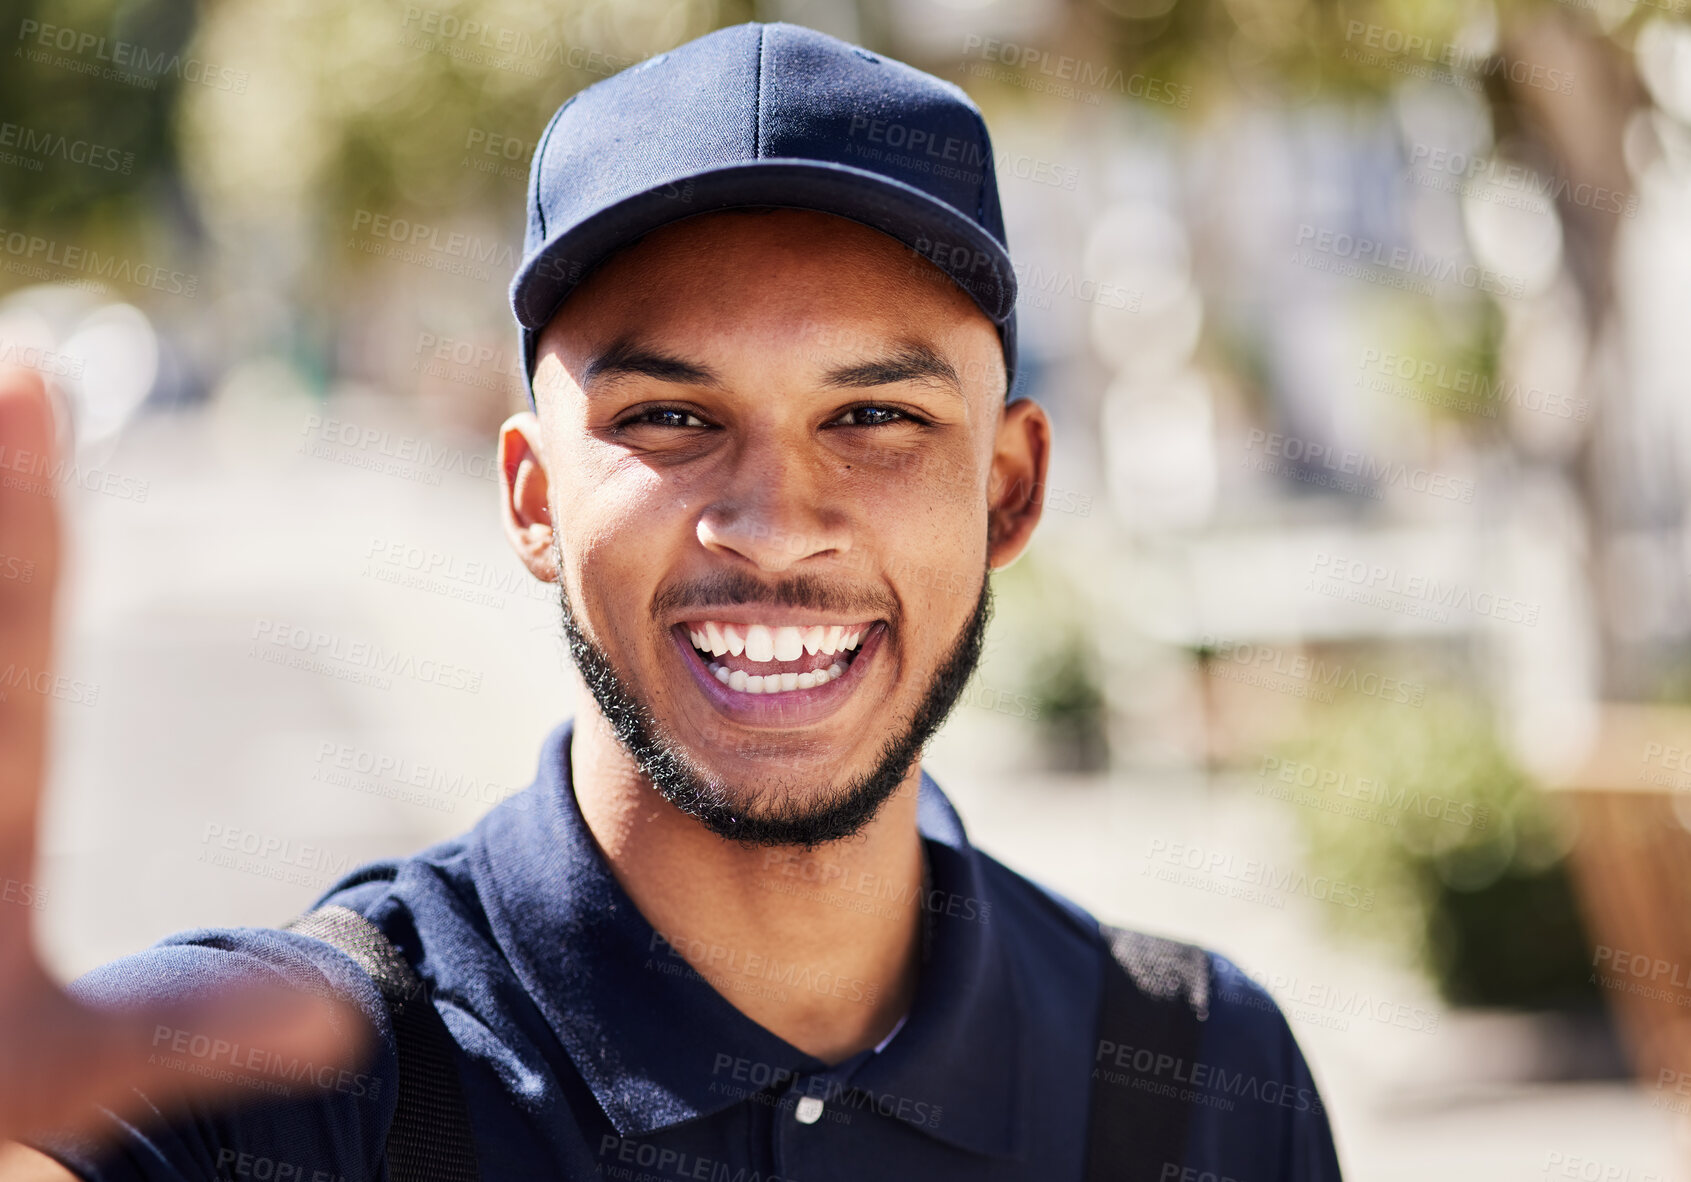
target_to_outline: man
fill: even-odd
[[[564,104],[540,140],[531,175],[526,259],[512,287],[536,409],[508,420],[498,441],[505,531],[534,577],[558,584],[565,633],[590,700],[543,744],[536,782],[457,840],[349,875],[301,930],[198,930],[87,975],[67,999],[48,986],[13,907],[0,990],[0,1137],[16,1138],[0,1177],[340,1179],[395,1177],[741,1179],[1327,1179],[1339,1176],[1323,1107],[1286,1024],[1265,995],[1218,956],[1162,957],[1135,978],[1190,1039],[1164,1053],[1169,1020],[1110,1028],[1115,961],[1093,918],[977,851],[918,757],[975,669],[989,608],[989,575],[1021,554],[1038,520],[1050,444],[1043,411],[1008,395],[1015,360],[1014,291],[984,123],[957,88],[833,38],[777,23],[726,28],[599,83]],[[0,869],[27,882],[40,722],[7,714],[6,827],[15,854]],[[44,664],[45,604],[2,602],[13,649]],[[18,447],[46,447],[40,398],[0,397],[0,424]],[[45,501],[12,496],[1,521],[52,564]]]

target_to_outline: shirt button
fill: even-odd
[[[816,1123],[822,1115],[824,1110],[824,1102],[819,1098],[812,1096],[805,1096],[798,1101],[795,1112],[796,1119],[802,1124],[809,1125]]]

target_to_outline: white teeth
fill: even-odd
[[[767,675],[749,675],[742,670],[731,670],[713,660],[708,669],[718,681],[737,691],[752,694],[774,694],[814,688],[828,683],[841,675],[846,667],[837,661],[827,669],[799,674],[791,673],[774,673]]]
[[[792,626],[783,626],[773,629],[773,645],[774,659],[785,662],[799,659],[803,651],[803,642],[800,629]]]
[[[856,649],[868,629],[865,625],[850,629],[844,625],[776,626],[761,624],[741,625],[707,621],[695,628],[689,625],[689,636],[694,647],[713,656],[744,654],[750,660],[761,662],[800,660],[805,654],[814,655],[819,652],[830,655]]]
[[[775,651],[773,633],[767,625],[753,624],[746,629],[745,640],[745,655],[750,661],[767,662],[775,659]]]

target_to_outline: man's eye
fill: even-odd
[[[618,426],[654,425],[664,427],[693,428],[705,426],[704,422],[692,413],[682,409],[658,407],[642,411],[623,420]]]
[[[900,410],[886,406],[870,405],[852,408],[843,414],[837,422],[849,426],[878,426],[913,417]]]

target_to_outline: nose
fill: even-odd
[[[695,530],[699,542],[714,553],[739,557],[770,573],[781,573],[817,556],[845,557],[852,547],[848,515],[834,498],[830,504],[830,486],[837,492],[837,482],[817,463],[799,455],[793,447],[773,441],[740,450],[726,483],[701,511]]]

